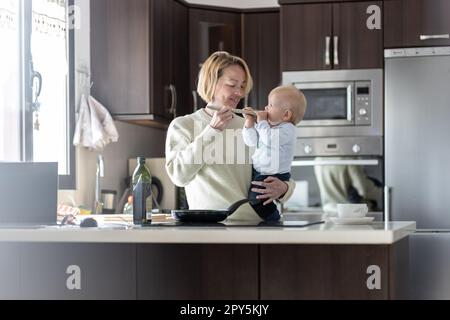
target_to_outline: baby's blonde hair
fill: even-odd
[[[245,92],[245,96],[247,96],[253,87],[253,80],[249,70],[248,66],[244,60],[236,56],[231,55],[227,52],[219,51],[212,54],[204,63],[199,74],[197,92],[206,103],[211,103],[214,99],[215,89],[219,79],[223,74],[223,70],[230,66],[237,65],[243,68],[246,76]]]
[[[275,94],[279,94],[282,98],[286,100],[286,104],[282,106],[293,112],[292,113],[292,117],[291,121],[295,126],[302,121],[304,117],[306,110],[307,106],[307,102],[306,98],[303,93],[294,86],[280,86],[270,91],[269,97]]]

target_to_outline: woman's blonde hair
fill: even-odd
[[[214,99],[215,89],[219,79],[223,74],[224,69],[230,66],[237,65],[243,68],[246,75],[245,96],[247,96],[253,87],[253,80],[247,64],[244,60],[236,56],[230,55],[228,52],[220,51],[212,54],[205,62],[200,70],[198,82],[197,92],[206,103],[211,103]]]

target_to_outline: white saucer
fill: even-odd
[[[375,218],[375,217],[352,218],[345,218],[331,217],[330,219],[334,224],[341,225],[347,224],[350,225],[359,225],[368,224],[372,222]]]

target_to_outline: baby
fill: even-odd
[[[245,126],[243,130],[243,138],[246,145],[250,147],[256,147],[256,150],[252,158],[253,162],[253,174],[252,181],[264,181],[271,177],[275,177],[282,181],[289,181],[291,177],[291,166],[294,156],[294,152],[296,141],[296,125],[303,120],[307,104],[306,99],[302,92],[292,86],[281,86],[274,89],[269,95],[269,102],[264,111],[255,111],[257,116],[257,123],[255,126],[255,118],[251,115],[245,114]],[[250,202],[253,208],[264,221],[279,221],[280,215],[274,202],[264,205],[264,201],[257,199],[260,194],[253,192],[250,187],[249,196]],[[251,107],[244,110],[252,111]]]

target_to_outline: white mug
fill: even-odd
[[[339,218],[361,218],[365,217],[368,212],[368,208],[367,204],[337,204],[337,210]]]

